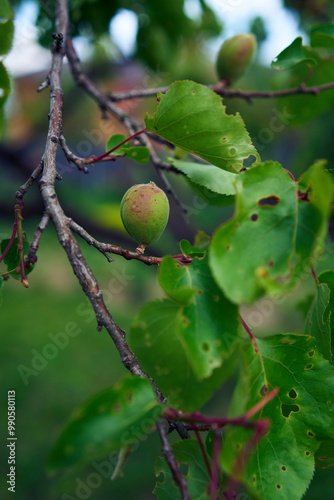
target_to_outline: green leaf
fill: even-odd
[[[200,248],[193,245],[189,242],[187,240],[183,239],[180,243],[180,248],[182,253],[187,256],[192,257],[196,257],[200,258],[205,256],[206,252],[206,251]]]
[[[8,0],[1,0],[0,7],[0,21],[2,21],[13,18],[13,11]]]
[[[196,258],[186,266],[181,266],[168,256],[160,263],[159,278],[159,283],[166,293],[173,299],[184,305],[182,318],[179,327],[192,368],[198,379],[209,377],[214,369],[221,366],[223,358],[230,354],[238,341],[238,310],[225,297],[217,286],[212,277],[206,257],[200,260]]]
[[[13,42],[14,34],[14,23],[12,19],[10,19],[5,22],[1,23],[0,24],[0,56],[6,55],[10,50],[12,46]]]
[[[1,61],[0,64],[0,107],[2,107],[6,101],[11,91],[11,81],[8,73],[3,63]]]
[[[315,455],[315,464],[316,468],[324,469],[329,468],[333,468],[334,466],[334,440],[327,440],[329,441],[325,441],[321,442],[320,446],[317,451]]]
[[[146,115],[145,120],[147,130],[153,132],[179,147],[184,149],[225,170],[233,172],[239,171],[243,166],[243,161],[253,155],[256,160],[260,160],[259,155],[252,143],[243,121],[239,114],[234,115],[227,115],[220,96],[210,89],[191,81],[179,81],[173,83],[164,95],[158,94],[159,103],[157,110],[152,118]]]
[[[210,483],[210,478],[203,459],[197,440],[193,439],[189,439],[176,443],[172,446],[174,455],[178,463],[186,465],[188,469],[187,473],[183,475],[187,482],[189,495],[192,500],[208,500],[209,498],[206,492],[207,488]],[[158,500],[177,500],[181,499],[181,494],[179,489],[174,483],[171,472],[164,458],[159,456],[155,464],[155,474],[158,479],[153,493],[157,495]],[[162,473],[162,479],[159,477]]]
[[[148,148],[144,146],[131,146],[130,141],[121,146],[110,154],[113,156],[119,156],[126,157],[135,161],[140,164],[146,164],[149,160],[150,156],[150,152]],[[117,146],[127,138],[124,134],[113,134],[108,140],[106,144],[106,153],[112,149]]]
[[[330,270],[329,271],[325,271],[319,275],[318,280],[319,283],[323,283],[326,284],[330,291],[331,292],[329,304],[324,319],[327,321],[328,316],[329,317],[331,333],[332,337],[332,346],[334,343],[334,299],[333,301],[334,295],[334,271]]]
[[[16,269],[20,262],[20,252],[18,247],[19,243],[18,242],[18,238],[16,237],[13,242],[5,257],[3,262],[7,265],[7,272],[9,272]],[[2,255],[7,247],[11,239],[6,239],[1,241],[0,250],[0,255]],[[24,255],[27,255],[29,248],[29,244],[24,234],[23,241],[23,247]],[[15,277],[15,273],[11,276]],[[21,277],[19,275],[19,280]]]
[[[329,49],[334,49],[334,24],[321,24],[323,25],[314,26],[312,27],[310,36],[311,46],[316,47],[325,47]]]
[[[188,304],[196,293],[199,291],[194,286],[189,278],[189,274],[186,267],[177,262],[170,256],[166,256],[162,261],[159,267],[159,275],[158,279],[160,285],[168,296],[174,300],[182,304]]]
[[[330,362],[332,362],[331,342],[331,334],[330,321],[328,317],[325,320],[326,310],[329,305],[331,292],[326,284],[322,283],[317,288],[317,293],[314,301],[306,319],[305,334],[310,335],[316,339],[316,346],[325,358]]]
[[[151,375],[163,393],[167,398],[169,405],[184,411],[190,411],[197,410],[209,400],[214,393],[235,370],[237,357],[233,355],[229,358],[224,360],[221,367],[213,371],[212,376],[199,381],[196,377],[188,356],[184,340],[179,327],[182,318],[183,308],[175,302],[168,300],[156,300],[144,306],[135,319],[132,325],[129,337],[130,346],[136,354],[143,369]]]
[[[125,149],[123,147],[118,150],[124,157],[126,157],[135,161],[140,164],[147,164],[150,158],[150,152],[148,148],[144,146],[140,146],[132,147]]]
[[[219,228],[213,237],[209,255],[211,270],[218,284],[229,299],[236,303],[256,301],[263,293],[274,293],[284,287],[284,283],[279,283],[275,280],[286,276],[289,271],[295,236],[297,214],[296,209],[297,199],[295,191],[295,183],[277,162],[265,162],[239,174],[243,187],[241,193],[236,195],[236,209],[234,217]]]
[[[295,251],[299,258],[299,262],[293,274],[304,272],[309,270],[309,266],[322,251],[327,237],[329,220],[331,215],[331,204],[334,194],[330,174],[323,168],[326,162],[322,160],[313,165],[299,178],[298,188],[306,196],[306,200],[298,199],[298,222],[296,238]]]
[[[126,136],[122,134],[113,134],[108,140],[106,144],[106,152],[110,151],[112,149],[117,146],[122,142],[127,139],[127,136]],[[131,147],[130,141],[121,146],[122,149],[126,149]],[[117,154],[117,150],[114,150],[116,151],[111,154]]]
[[[204,187],[215,193],[218,193],[224,195],[235,195],[241,189],[240,184],[238,187],[238,182],[239,176],[235,173],[229,172],[221,169],[213,165],[178,160],[174,160],[173,165],[179,170],[186,174],[188,179],[189,179],[194,183]]]
[[[248,460],[242,472],[242,479],[251,493],[255,491],[263,500],[299,500],[307,488],[314,472],[314,457],[319,445],[319,441],[333,439],[334,433],[334,368],[322,356],[316,348],[316,340],[310,336],[289,334],[280,334],[264,339],[257,339],[260,354],[256,354],[252,345],[245,346],[243,351],[242,368],[238,385],[233,397],[233,416],[241,415],[260,401],[265,393],[270,391],[275,387],[279,387],[279,394],[263,408],[253,419],[268,418],[272,423],[268,432],[257,445]],[[231,472],[239,452],[252,435],[247,430],[234,429],[227,435],[221,458],[221,464],[226,471]]]
[[[275,58],[272,62],[272,68],[279,70],[284,70],[289,69],[301,63],[304,63],[313,66],[317,66],[317,54],[313,50],[308,47],[302,45],[302,37],[297,37],[294,41]]]
[[[51,469],[65,468],[77,463],[89,462],[106,455],[113,450],[118,450],[125,446],[137,444],[143,436],[152,432],[155,422],[162,410],[156,399],[151,385],[146,379],[134,377],[126,377],[118,384],[99,393],[80,408],[76,409],[72,417],[55,444],[50,456],[49,463]]]
[[[0,277],[0,305],[1,307],[2,299],[2,288],[4,280],[3,279],[1,275]]]

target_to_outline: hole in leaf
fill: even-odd
[[[284,466],[282,466],[281,469],[282,471],[286,471],[286,467]]]
[[[313,349],[312,351],[308,352],[308,355],[310,358],[314,356],[315,352]]]
[[[311,364],[307,364],[304,369],[306,370],[310,370],[313,366],[313,364],[309,363]]]
[[[210,350],[210,345],[208,343],[204,342],[205,343],[202,343],[201,347],[204,352],[209,352]]]
[[[286,404],[282,404],[281,408],[282,414],[283,416],[287,418],[289,417],[291,412],[297,413],[300,409],[299,406],[295,405]]]
[[[288,394],[291,399],[295,399],[297,396],[297,394],[295,390],[293,389],[292,388],[289,392],[289,394]]]
[[[310,456],[311,454],[311,452],[309,451],[305,451],[305,456]]]
[[[281,485],[279,484],[277,484],[276,487],[277,489],[281,489]]]
[[[308,436],[313,438],[314,436],[314,434],[310,431],[308,431],[307,434]]]
[[[257,221],[258,217],[258,214],[252,214],[251,217],[252,222],[253,221]]]
[[[261,206],[275,206],[280,202],[280,198],[279,197],[275,195],[271,195],[271,196],[264,198],[263,198],[258,201],[258,205]]]
[[[260,392],[261,397],[264,397],[268,392],[268,387],[267,385],[263,385],[260,390],[259,392]]]

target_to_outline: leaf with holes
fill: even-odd
[[[253,419],[266,418],[272,422],[268,432],[256,446],[245,465],[244,470],[234,470],[234,474],[240,476],[250,492],[255,491],[263,500],[299,500],[307,488],[314,472],[314,456],[319,446],[319,441],[333,439],[334,435],[334,368],[325,360],[317,349],[315,339],[309,336],[289,334],[280,334],[264,339],[256,339],[261,354],[256,354],[252,345],[244,346],[242,358],[242,368],[237,388],[233,397],[232,416],[243,414],[262,399],[264,395],[275,387],[279,388],[279,394],[263,408]],[[238,428],[230,431],[226,438],[224,452],[221,456],[221,463],[224,469],[231,473],[238,455],[250,437],[250,432]]]
[[[172,446],[174,455],[178,463],[181,464],[181,472],[187,482],[189,495],[192,500],[208,500],[209,497],[206,491],[210,482],[210,478],[203,458],[197,440],[193,439],[188,439],[177,443]],[[155,464],[155,474],[158,480],[153,493],[157,495],[158,500],[177,500],[181,499],[181,494],[173,479],[171,471],[163,457],[158,457]],[[183,468],[187,469],[186,473]]]
[[[210,267],[214,277],[220,287],[229,299],[236,303],[256,301],[263,293],[275,293],[279,290],[284,289],[284,284],[276,280],[287,277],[290,271],[290,260],[293,254],[297,215],[296,208],[297,200],[294,182],[289,175],[277,162],[266,162],[238,175],[243,187],[240,193],[236,194],[236,207],[234,217],[219,228],[214,235],[209,254]]]
[[[160,265],[159,274],[159,283],[169,297],[183,304],[182,318],[179,327],[186,351],[194,372],[198,379],[209,377],[214,369],[220,367],[224,358],[229,356],[239,340],[238,333],[238,309],[228,301],[213,280],[208,264],[208,257],[200,259],[195,258],[189,265],[183,266],[174,261],[171,257],[165,257]],[[181,292],[188,293],[187,300],[180,296]]]
[[[312,66],[316,66],[317,64],[318,56],[315,51],[308,47],[302,45],[302,37],[297,37],[294,41],[275,58],[272,62],[272,68],[279,70],[284,70],[289,69],[299,64],[303,63]]]
[[[333,468],[334,466],[334,440],[330,440],[326,441],[322,441],[315,455],[315,464],[316,468],[324,469],[329,468]]]
[[[211,398],[214,393],[235,370],[238,358],[236,353],[224,360],[221,367],[213,371],[211,376],[202,380],[197,380],[189,358],[183,337],[180,331],[180,324],[183,318],[183,308],[179,303],[167,300],[157,300],[147,304],[143,307],[133,322],[129,337],[130,346],[134,350],[143,369],[152,376],[160,389],[167,398],[169,405],[184,411],[191,411],[196,410],[202,406]]]
[[[106,455],[111,451],[117,450],[127,445],[136,445],[147,435],[153,432],[156,419],[160,416],[162,409],[155,397],[151,384],[145,379],[137,377],[126,377],[121,382],[110,388],[101,392],[75,410],[71,419],[55,444],[50,456],[49,463],[50,469],[65,468],[74,464],[93,461]]]
[[[316,346],[322,354],[328,361],[332,362],[331,341],[331,334],[330,321],[327,309],[329,305],[331,292],[326,283],[321,283],[317,288],[317,293],[306,319],[305,334],[313,336],[316,340]]]
[[[240,115],[227,115],[221,98],[213,90],[191,81],[177,81],[172,84],[164,95],[158,94],[159,103],[157,110],[152,118],[146,115],[145,120],[146,128],[175,145],[196,155],[218,167],[231,172],[238,172],[243,166],[243,161],[251,156],[260,161],[259,155],[252,143],[243,121]]]

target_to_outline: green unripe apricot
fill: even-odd
[[[252,34],[240,34],[224,41],[217,56],[217,72],[220,80],[224,80],[229,84],[241,77],[250,66],[254,58],[257,48],[256,37]]]
[[[169,201],[164,191],[157,187],[153,181],[148,184],[140,184],[132,186],[125,194],[121,202],[121,209],[120,211],[123,224],[130,236],[140,244],[137,249],[138,252],[143,253],[146,246],[150,245],[159,239],[165,228],[168,221],[169,213]]]

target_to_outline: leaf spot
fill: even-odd
[[[300,409],[300,407],[296,405],[292,405],[283,403],[281,407],[282,415],[287,418],[289,417],[291,412],[297,413]]]
[[[261,397],[264,397],[268,392],[268,387],[267,385],[263,385],[260,390],[259,392],[260,392]]]
[[[205,341],[203,344],[202,342],[201,349],[205,352],[209,352],[210,350],[210,344],[206,343]]]
[[[277,484],[276,487],[277,489],[281,489],[281,485],[279,484]]]
[[[312,351],[308,352],[308,355],[310,358],[314,356],[315,352],[313,349]]]
[[[281,469],[282,471],[286,471],[286,467],[284,466],[282,466]]]
[[[310,456],[311,454],[311,452],[309,451],[305,451],[305,456]]]
[[[312,438],[314,438],[314,434],[309,430],[308,432],[307,430],[307,435]]]
[[[128,392],[126,396],[127,402],[130,403],[132,402],[132,398],[133,396],[132,392]]]
[[[214,295],[213,297],[213,301],[216,302],[220,301],[219,300],[219,296],[218,295]]]
[[[288,392],[290,393],[288,394],[291,399],[293,399],[297,398],[298,395],[294,389],[292,389]]]
[[[252,214],[250,218],[251,218],[252,221],[257,221],[258,219],[258,214],[254,213],[256,214]]]
[[[229,150],[229,156],[234,157],[236,156],[237,152],[237,151],[235,147],[231,147]]]
[[[304,369],[304,370],[308,370],[312,369],[313,365],[314,364],[309,363],[311,364],[307,364]]]
[[[280,202],[280,198],[279,197],[275,195],[271,195],[271,196],[264,198],[263,198],[258,201],[258,205],[261,206],[275,206]]]

